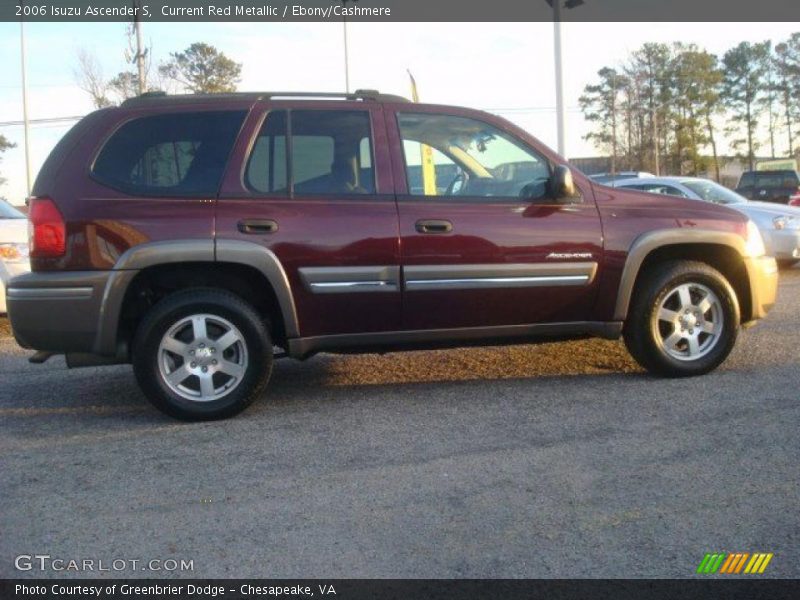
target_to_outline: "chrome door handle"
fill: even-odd
[[[425,234],[437,234],[448,233],[452,231],[453,227],[451,222],[446,220],[421,220],[416,222],[415,227],[417,232]]]
[[[278,231],[278,224],[276,221],[269,219],[244,219],[246,220],[239,221],[237,225],[239,232],[247,234],[269,234]]]

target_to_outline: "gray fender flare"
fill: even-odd
[[[124,297],[131,282],[142,269],[158,265],[192,262],[228,262],[251,266],[263,274],[274,290],[281,310],[288,338],[299,337],[299,324],[289,281],[277,256],[266,248],[255,243],[235,240],[180,240],[146,243],[131,248],[121,255],[110,274],[103,293],[94,352],[103,355],[116,355],[118,327]]]
[[[240,264],[251,266],[261,272],[269,282],[277,298],[282,315],[287,339],[299,337],[299,323],[291,287],[285,271],[277,256],[271,251],[263,246],[256,243],[236,240],[218,239],[216,243],[216,261]]]
[[[746,256],[745,240],[737,233],[714,230],[694,229],[666,229],[647,232],[636,238],[629,249],[619,286],[613,320],[622,322],[626,319],[635,283],[643,262],[651,252],[661,247],[688,244],[722,245],[732,248],[741,256]]]

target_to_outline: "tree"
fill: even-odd
[[[597,147],[605,151],[610,151],[611,157],[611,172],[616,173],[617,167],[619,133],[622,129],[620,106],[620,93],[628,84],[627,78],[619,75],[615,69],[605,67],[598,72],[600,83],[593,85],[587,85],[584,90],[584,94],[578,100],[586,120],[595,125],[594,129],[583,138],[592,141]]]
[[[707,168],[707,160],[703,158],[702,150],[710,144],[717,181],[719,181],[719,166],[715,134],[714,117],[720,110],[719,89],[723,73],[719,70],[717,57],[692,45],[675,44],[674,72],[675,104],[681,122],[680,135],[682,139],[683,154],[678,157],[682,167],[684,160],[691,165],[691,173],[695,175]]]
[[[159,67],[159,71],[164,77],[175,81],[192,93],[209,93],[234,92],[240,79],[241,64],[234,61],[212,46],[201,42],[197,42],[188,47],[184,52],[170,53],[170,60]]]
[[[138,73],[128,70],[121,71],[111,79],[106,79],[101,66],[95,55],[83,48],[77,50],[78,65],[74,72],[75,79],[79,87],[90,94],[93,103],[96,108],[101,108],[114,105],[139,94],[139,88]],[[126,65],[136,62],[137,47],[135,37],[135,29],[129,25],[126,29],[127,44],[123,54]],[[148,80],[151,67],[151,47],[143,50],[145,82]],[[145,89],[150,89],[145,83]]]
[[[121,102],[127,99],[137,96],[139,88],[138,75],[131,71],[123,71],[108,82],[108,88],[117,98]]]
[[[8,141],[4,136],[0,134],[0,155],[7,150],[16,146],[17,145]],[[0,185],[3,185],[5,183],[6,179],[0,176]]]
[[[636,81],[640,91],[640,110],[644,110],[646,115],[642,115],[642,123],[649,122],[649,131],[642,131],[642,142],[652,148],[653,170],[658,175],[661,169],[660,163],[661,147],[668,134],[666,123],[668,119],[668,102],[671,95],[669,88],[670,64],[671,54],[670,49],[667,45],[658,43],[646,43],[638,50],[633,53],[626,69],[628,76]]]
[[[800,118],[800,33],[795,33],[786,42],[779,44],[775,47],[775,59],[777,74],[777,92],[781,103],[787,136],[788,152],[790,156],[794,154],[794,134],[792,125],[796,118]]]
[[[78,86],[90,95],[95,108],[101,108],[109,106],[113,103],[108,99],[108,82],[105,80],[102,68],[95,55],[84,48],[79,48],[76,53],[77,63],[77,67],[73,70],[73,75]]]
[[[777,120],[779,116],[777,111],[778,91],[778,78],[776,61],[773,55],[771,40],[764,42],[764,53],[760,58],[764,75],[762,82],[762,88],[763,92],[759,101],[759,106],[762,112],[766,112],[767,118],[767,129],[769,137],[770,151],[771,158],[776,158],[776,141],[775,137],[776,131],[778,125]]]
[[[760,145],[756,136],[761,107],[759,101],[762,95],[762,79],[764,75],[764,62],[768,49],[765,43],[750,44],[749,42],[743,42],[729,50],[723,57],[724,75],[722,83],[722,98],[730,112],[729,123],[729,132],[733,134],[744,134],[744,136],[732,140],[732,146],[737,149],[746,145],[746,158],[750,171],[755,168],[755,153]]]

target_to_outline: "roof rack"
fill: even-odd
[[[291,99],[338,99],[383,102],[404,103],[411,102],[406,98],[398,95],[384,94],[376,90],[360,89],[353,92],[294,92],[290,91],[274,92],[240,92],[209,94],[187,94],[169,95],[163,91],[150,91],[124,101],[121,106],[130,106],[154,101],[177,100],[190,102],[218,98],[264,100]]]

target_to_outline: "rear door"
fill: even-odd
[[[302,337],[395,330],[400,327],[399,253],[398,225],[382,110],[378,103],[343,103],[259,103],[245,125],[217,204],[216,239],[242,240],[265,246],[277,256],[292,287]]]
[[[586,320],[593,310],[597,287],[597,270],[602,258],[602,229],[590,186],[585,183],[581,199],[569,204],[558,204],[547,199],[547,187],[552,167],[550,159],[520,138],[502,121],[488,122],[488,115],[449,114],[434,107],[396,105],[387,123],[394,153],[394,162],[397,181],[404,284],[403,326],[409,330],[504,326]]]

